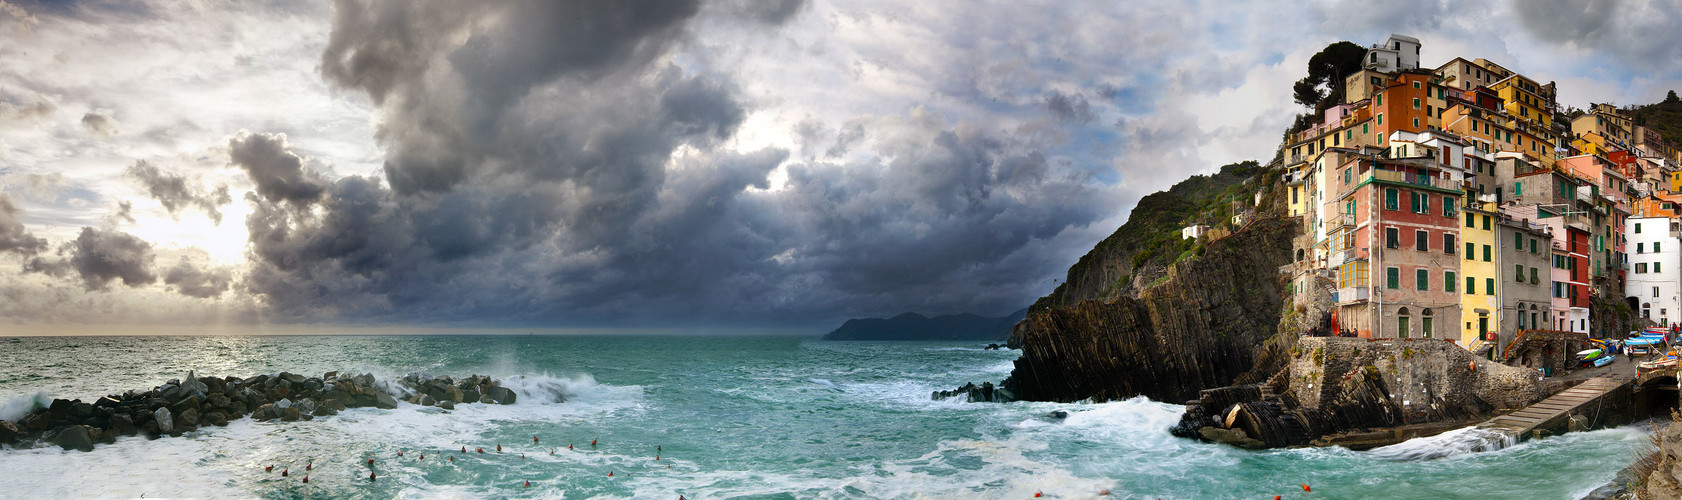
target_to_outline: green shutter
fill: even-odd
[[[1495,295],[1495,280],[1492,278],[1486,278],[1486,295]]]
[[[1398,192],[1394,189],[1387,189],[1385,191],[1385,208],[1389,210],[1394,210],[1398,209],[1399,202],[1398,197]]]
[[[1416,270],[1416,288],[1419,290],[1429,290],[1429,282],[1428,271],[1422,268]]]
[[[1456,273],[1452,271],[1445,271],[1444,290],[1451,293],[1456,292]]]
[[[1387,288],[1394,289],[1400,289],[1399,276],[1399,268],[1391,267],[1386,269],[1386,278]]]
[[[1514,182],[1514,196],[1522,196],[1522,182]]]
[[[1523,249],[1523,234],[1518,232],[1514,232],[1515,240],[1515,249]]]
[[[1466,283],[1465,292],[1468,295],[1476,295],[1475,288],[1476,278],[1468,275],[1465,279]]]
[[[1465,242],[1465,255],[1467,260],[1473,260],[1475,257],[1476,249],[1474,243],[1470,242]]]
[[[1491,262],[1492,260],[1491,245],[1483,245],[1483,262]]]

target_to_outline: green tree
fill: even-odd
[[[1295,102],[1315,109],[1317,114],[1342,101],[1345,94],[1343,80],[1350,74],[1360,70],[1367,49],[1348,41],[1340,41],[1327,46],[1308,60],[1308,74],[1292,86]]]
[[[1682,99],[1679,99],[1677,94],[1674,90],[1670,90],[1667,94],[1667,96],[1662,103],[1671,104],[1682,102]]]

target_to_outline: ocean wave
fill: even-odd
[[[51,404],[52,398],[42,390],[30,394],[14,397],[7,401],[4,405],[0,405],[0,420],[11,422],[16,422],[24,416],[37,409],[44,408]]]

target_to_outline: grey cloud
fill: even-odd
[[[86,291],[107,290],[111,281],[118,280],[131,287],[139,287],[157,282],[157,277],[150,269],[155,258],[151,244],[125,232],[84,227],[76,239],[61,246],[57,252],[61,257],[56,259],[32,258],[25,266],[26,272],[37,272],[61,278],[73,270],[81,280]]]
[[[130,224],[138,223],[132,214],[132,203],[129,201],[120,201],[118,204],[118,210],[116,214],[114,214],[114,218],[118,220],[125,221]]]
[[[0,252],[13,252],[25,255],[32,255],[47,248],[47,241],[43,238],[35,237],[21,222],[22,210],[12,203],[11,199],[6,193],[0,192]]]
[[[1682,33],[1674,28],[1682,21],[1682,4],[1666,0],[1537,0],[1511,3],[1511,7],[1526,33],[1553,44],[1594,51],[1611,56],[1632,67],[1667,72],[1682,70],[1682,55],[1676,48],[1682,45]]]
[[[303,159],[289,149],[285,134],[251,133],[243,130],[229,141],[231,162],[245,171],[257,189],[257,193],[272,202],[288,202],[298,205],[306,205],[319,199],[326,188],[326,182],[315,173],[304,169]]]
[[[1048,111],[1060,122],[1083,124],[1090,122],[1096,117],[1084,95],[1077,93],[1073,95],[1068,95],[1056,90],[1052,90],[1045,95],[1044,104]]]
[[[231,195],[227,186],[223,185],[206,193],[188,186],[188,180],[185,175],[164,171],[141,159],[124,171],[126,176],[136,180],[145,188],[151,196],[162,204],[170,214],[175,215],[181,210],[190,206],[195,206],[203,210],[216,224],[220,224],[222,217],[219,208],[232,202]],[[125,207],[123,213],[128,214],[125,201]]]
[[[164,272],[164,283],[179,293],[186,296],[205,299],[218,297],[229,289],[232,278],[230,270],[222,268],[206,268],[196,264],[186,257],[182,257],[176,264]]]
[[[0,126],[11,122],[29,120],[45,117],[56,111],[56,105],[45,97],[39,95],[27,96],[10,95],[0,88]]]
[[[722,10],[728,14],[768,25],[781,25],[804,10],[808,4],[807,0],[728,0],[714,3]]]
[[[98,136],[111,136],[118,133],[117,123],[115,119],[103,112],[90,112],[83,115],[81,119],[81,123],[86,130],[91,134]]]

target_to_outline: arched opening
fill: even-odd
[[[1407,307],[1402,307],[1398,310],[1397,317],[1397,330],[1395,336],[1397,338],[1409,338],[1411,323],[1409,315],[1409,311]]]

